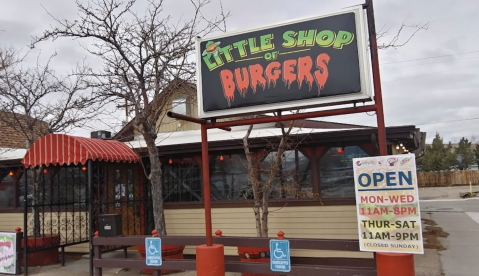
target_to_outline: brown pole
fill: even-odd
[[[373,5],[373,0],[366,0],[365,6],[367,14],[368,29],[371,55],[373,79],[375,98],[376,115],[378,128],[378,136],[379,152],[382,157],[388,154],[387,149],[383,104],[380,76],[378,51],[377,42],[377,36],[375,26],[374,12]],[[376,259],[377,275],[380,276],[391,276],[395,275],[410,276],[414,276],[415,274],[414,259],[412,254],[392,253],[382,253],[379,252],[375,254]]]
[[[248,119],[234,121],[220,122],[213,124],[205,124],[207,128],[223,128],[229,126],[231,127],[236,126],[256,124],[275,122],[295,120],[311,118],[333,116],[339,115],[360,113],[376,111],[376,105],[369,105],[367,106],[328,110],[294,114],[284,115],[280,117],[273,116]]]
[[[202,156],[203,192],[204,207],[205,211],[205,217],[206,239],[206,245],[211,247],[213,243],[212,240],[212,226],[211,211],[210,188],[209,160],[207,129],[203,123],[201,126]]]
[[[205,122],[204,120],[189,116],[176,113],[170,111],[166,113],[168,117],[191,122],[200,124],[204,124]],[[231,131],[231,128],[229,127],[221,127],[220,129],[227,131]]]
[[[375,24],[373,4],[373,0],[366,0],[366,7],[368,27],[369,38],[371,57],[372,64],[373,82],[375,94],[374,98],[375,102],[376,110],[376,114],[378,129],[378,137],[379,151],[381,156],[384,156],[388,154],[387,147],[385,125],[383,105],[381,83],[380,77],[379,60],[377,42],[377,37],[376,33]]]

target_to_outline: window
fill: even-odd
[[[163,167],[163,196],[164,202],[185,202],[200,201],[202,200],[201,177],[201,170],[199,165],[194,162],[192,158],[184,158],[182,159],[168,159],[172,162],[167,162]]]
[[[187,107],[187,99],[184,97],[180,98],[177,98],[173,99],[172,104],[172,112],[180,114],[186,115],[190,112],[187,111],[189,111]]]
[[[238,154],[224,155],[220,154],[212,157],[210,164],[210,174],[211,200],[236,200],[253,199],[252,187],[248,180],[248,172],[245,154]]]
[[[16,183],[15,176],[10,176],[10,171],[5,170],[1,170],[3,171],[0,171],[0,208],[12,208],[16,207],[15,200],[15,193]]]
[[[280,199],[284,198],[291,199],[299,199],[312,198],[313,196],[311,169],[311,161],[297,149],[293,150],[288,150],[283,152],[282,161],[272,182],[272,190],[270,196],[271,199]],[[261,180],[264,184],[269,180],[271,165],[276,157],[276,151],[269,152],[262,162],[261,167]]]
[[[344,148],[332,147],[320,158],[319,166],[320,176],[320,187],[321,197],[326,198],[332,198],[353,197],[355,196],[354,183],[354,177],[352,159],[354,158],[367,157],[367,153],[357,146],[348,146]]]

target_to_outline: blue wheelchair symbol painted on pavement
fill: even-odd
[[[280,272],[290,272],[291,270],[290,251],[289,240],[270,240],[270,267],[271,271]]]
[[[146,238],[145,241],[146,261],[146,265],[151,266],[161,266],[162,264],[161,240],[160,238],[159,238],[154,237],[156,238]]]

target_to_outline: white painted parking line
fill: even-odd
[[[466,214],[472,218],[475,222],[479,224],[479,212],[465,212]]]

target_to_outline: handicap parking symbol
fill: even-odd
[[[154,237],[156,238],[146,238],[145,241],[146,261],[146,265],[151,266],[161,266],[162,264],[161,240],[160,238],[159,238]]]
[[[290,272],[291,270],[290,251],[289,240],[270,240],[270,267],[271,271],[278,272]]]

